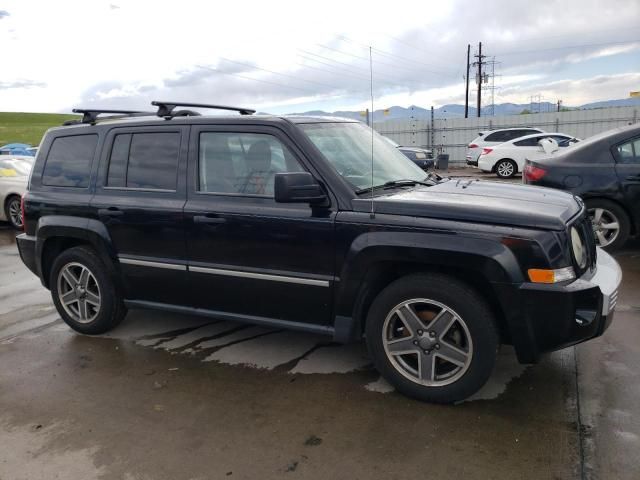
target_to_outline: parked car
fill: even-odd
[[[313,117],[248,116],[252,109],[155,101],[158,116],[100,120],[101,111],[80,110],[84,118],[75,124],[49,130],[44,137],[23,202],[25,232],[16,238],[21,258],[51,292],[57,311],[70,327],[85,334],[99,334],[114,328],[131,308],[152,308],[331,335],[339,343],[365,339],[376,368],[401,393],[432,402],[456,402],[476,392],[490,377],[500,343],[512,343],[521,363],[537,362],[541,354],[600,336],[611,323],[622,272],[613,257],[597,249],[583,201],[565,192],[499,183],[452,180],[425,173],[376,133],[359,122]],[[176,107],[237,109],[242,115],[206,117]]]
[[[0,155],[15,155],[26,156],[31,155],[28,149],[32,148],[31,145],[22,143],[13,143],[0,146]]]
[[[528,135],[538,133],[545,133],[541,129],[529,127],[519,127],[517,128],[508,128],[495,130],[491,130],[479,132],[479,136],[470,143],[467,148],[466,161],[467,165],[473,166],[477,166],[479,157],[483,150],[483,148],[490,147]]]
[[[563,149],[579,141],[579,139],[573,137],[573,136],[561,133],[536,133],[505,142],[492,147],[484,147],[478,161],[478,168],[483,171],[496,173],[497,177],[506,178],[512,177],[518,173],[523,171],[525,159],[534,159],[543,157],[548,155],[547,145],[555,151],[554,146]],[[544,145],[540,142],[546,139],[552,139],[551,144]]]
[[[394,141],[387,137],[384,137],[388,142],[400,151],[400,152],[425,171],[434,168],[434,161],[433,154],[431,150],[419,147],[403,146],[400,145]]]
[[[14,228],[18,229],[22,228],[21,198],[26,190],[28,179],[32,166],[32,162],[24,159],[23,157],[7,156],[0,156],[0,204],[3,208],[0,211],[0,220],[9,222]]]
[[[544,158],[532,159],[526,162],[523,178],[524,183],[550,187],[565,190],[580,196],[585,200],[598,244],[610,250],[614,250],[624,245],[630,236],[640,233],[640,123],[607,131],[584,140],[564,152]]]

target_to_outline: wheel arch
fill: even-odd
[[[635,217],[623,203],[616,199],[607,196],[597,195],[592,196],[581,196],[586,203],[594,201],[603,200],[614,204],[617,206],[626,214],[630,224],[630,233],[633,235],[637,234],[640,230]]]
[[[117,257],[106,228],[100,221],[83,219],[78,217],[54,216],[49,216],[39,219],[36,236],[36,267],[42,282],[46,288],[50,288],[49,281],[50,270],[54,260],[61,253],[70,248],[83,245],[90,246],[107,265],[111,264],[116,265]]]
[[[492,282],[506,282],[523,281],[520,267],[512,252],[499,242],[485,239],[473,239],[473,244],[466,239],[440,235],[439,240],[432,239],[427,243],[431,248],[416,247],[415,239],[406,239],[408,244],[392,246],[384,245],[370,246],[357,253],[353,252],[343,268],[339,287],[336,293],[336,312],[338,316],[351,318],[354,324],[353,335],[360,335],[363,331],[369,309],[376,295],[392,282],[402,277],[416,273],[439,273],[451,276],[475,289],[483,296],[494,312],[504,339],[509,338],[509,331],[504,310],[498,294],[492,287]]]

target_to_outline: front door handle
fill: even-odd
[[[197,215],[193,217],[193,219],[194,223],[203,224],[222,224],[226,222],[226,219],[221,217],[216,217],[204,215]]]
[[[121,216],[125,213],[123,211],[118,209],[114,207],[109,207],[111,208],[103,209],[98,209],[98,215],[101,216],[113,216],[111,217],[117,216]]]

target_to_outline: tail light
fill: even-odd
[[[471,144],[470,145],[469,143],[468,148],[472,149],[474,148],[478,148],[478,145],[473,143]]]
[[[22,226],[23,232],[26,232],[26,226],[25,207],[25,197],[23,194],[21,197],[21,204],[20,204],[22,220]]]
[[[486,155],[492,152],[493,149],[489,148],[483,148],[481,155]]]
[[[547,170],[530,164],[526,164],[524,170],[524,177],[526,181],[531,181],[533,182],[538,181],[544,177],[547,173]]]

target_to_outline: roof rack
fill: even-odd
[[[205,104],[163,101],[152,101],[151,104],[158,107],[157,116],[169,119],[175,116],[200,115],[198,113],[190,110],[181,110],[177,112],[173,112],[176,107],[189,107],[213,109],[233,111],[237,111],[242,115],[250,115],[256,112],[255,110],[246,108],[220,105]]]
[[[64,122],[63,125],[90,124],[94,124],[99,120],[116,119],[130,117],[155,115],[155,112],[131,110],[96,109],[73,109],[72,112],[75,113],[83,114],[82,120],[69,120]],[[98,119],[98,116],[104,114],[110,114],[110,116]]]

